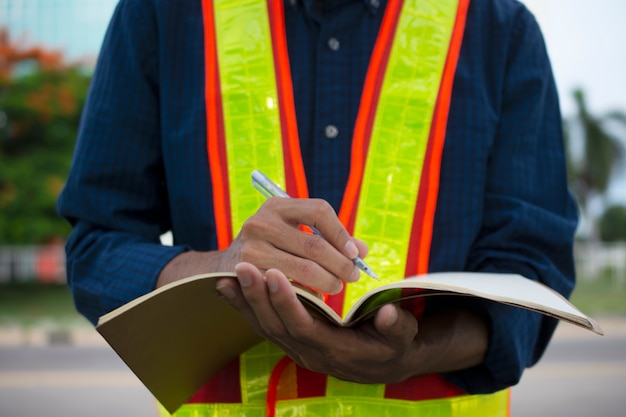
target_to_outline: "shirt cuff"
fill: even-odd
[[[539,358],[545,349],[557,323],[555,319],[547,317],[533,311],[485,300],[471,299],[466,301],[467,307],[480,316],[487,323],[489,330],[489,342],[484,361],[481,365],[464,370],[448,373],[443,376],[470,394],[492,393],[514,385],[518,383],[525,368],[534,364]]]

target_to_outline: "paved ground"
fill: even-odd
[[[59,326],[52,323],[45,323],[35,327],[28,327],[13,325],[0,326],[0,347],[14,347],[58,345],[70,345],[78,347],[108,347],[106,343],[98,333],[84,321],[85,324],[78,324],[71,326]],[[594,340],[599,336],[568,323],[562,323],[557,329],[554,340]],[[607,336],[612,337],[626,337],[626,317],[605,317],[597,320]]]
[[[601,337],[568,324],[561,324],[546,353],[538,365],[526,371],[519,385],[512,389],[512,417],[534,417],[539,416],[562,417],[587,417],[591,416],[614,417],[624,417],[626,413],[626,399],[624,388],[626,384],[626,318],[616,319],[599,319],[606,335]]]
[[[36,329],[23,329],[16,327],[0,328],[0,417],[70,417],[74,416],[107,417],[113,416],[156,417],[154,401],[148,392],[93,329],[80,325],[70,332],[49,326],[43,326]],[[601,337],[568,324],[560,326],[548,351],[539,365],[527,371],[522,381],[512,392],[512,417],[546,416],[555,417],[586,417],[590,415],[608,417],[623,417],[626,406],[626,398],[623,388],[626,384],[626,319],[607,319],[599,320],[607,335]]]

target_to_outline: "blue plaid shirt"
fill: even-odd
[[[68,278],[78,309],[93,323],[102,314],[153,289],[161,268],[185,249],[210,250],[216,247],[210,176],[206,150],[202,13],[200,0],[120,0],[103,45],[84,112],[72,170],[58,204],[59,212],[75,226],[67,245]],[[542,36],[532,15],[514,0],[475,0],[471,2],[455,81],[446,137],[430,261],[431,271],[458,270],[514,272],[544,283],[568,296],[574,285],[572,242],[577,219],[576,208],[567,190],[561,123],[556,90]],[[338,209],[348,174],[352,133],[369,57],[377,35],[386,1],[334,1],[322,12],[310,1],[285,1],[285,19],[301,145],[311,196],[324,198]],[[488,353],[484,365],[447,376],[470,393],[491,392],[516,383],[524,368],[538,361],[546,346],[557,322],[531,312],[501,305],[466,301],[489,322],[491,331]],[[172,229],[175,241],[173,248],[159,245],[159,235]]]

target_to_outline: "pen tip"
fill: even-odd
[[[368,268],[365,272],[372,278],[378,281],[380,281],[380,280],[376,274],[370,269]]]

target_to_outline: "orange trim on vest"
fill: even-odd
[[[274,59],[279,110],[281,123],[286,189],[287,193],[294,197],[303,198],[308,198],[308,189],[301,154],[293,94],[293,90],[284,21],[284,9],[282,0],[267,0],[268,13],[273,46],[273,55]]]
[[[274,367],[267,386],[267,395],[265,401],[265,415],[268,417],[274,417],[276,414],[276,403],[280,397],[281,401],[288,398],[290,399],[298,397],[297,388],[296,363],[288,356],[284,356]],[[279,393],[279,390],[285,390],[284,386],[288,387],[287,392]],[[289,374],[289,378],[284,378],[284,374]],[[288,367],[291,367],[291,372],[287,371]]]
[[[511,416],[511,398],[512,392],[511,394],[512,389],[510,388],[508,389],[507,390],[507,410],[506,415],[509,417]]]
[[[379,34],[370,59],[370,64],[364,84],[359,111],[356,119],[353,137],[350,172],[338,217],[351,235],[354,230],[354,224],[364,168],[378,102],[392,44],[391,40],[395,35],[400,14],[404,0],[389,2],[386,7],[385,13],[379,30]]]
[[[209,0],[202,0],[202,6],[204,29],[205,59],[205,99],[207,147],[213,190],[214,212],[218,249],[226,249],[232,240],[232,230],[230,214],[230,206],[224,126],[217,51],[213,10],[213,2]]]

